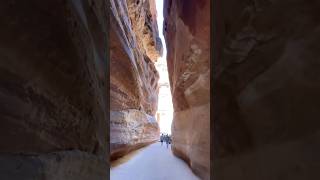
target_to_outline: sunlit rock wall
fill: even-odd
[[[291,180],[306,179],[304,180],[319,179],[320,121],[320,93],[320,57],[319,48],[320,37],[319,14],[320,2],[299,0],[265,1],[260,0],[254,1],[241,1],[228,0],[224,1],[217,1],[214,11],[215,15],[217,32],[215,41],[217,49],[214,49],[214,94],[214,119],[215,123],[214,136],[215,179],[234,180],[268,180],[272,179]]]
[[[158,98],[158,83],[159,75],[153,64],[162,53],[162,45],[158,34],[155,3],[153,0],[119,0],[121,1],[111,0],[110,18],[111,22],[110,35],[110,99],[111,109],[110,120],[110,131],[111,160],[121,156],[132,150],[157,140],[159,136],[159,128],[155,118],[155,114],[157,110]]]
[[[164,31],[167,47],[167,61],[174,108],[174,116],[172,128],[172,134],[173,140],[172,149],[174,154],[188,162],[194,172],[203,179],[209,179],[210,169],[209,171],[210,163],[210,0],[165,0],[164,11]]]
[[[107,38],[106,15],[107,10],[105,0],[80,0],[76,1],[70,0],[64,1],[60,0],[50,1],[29,0],[27,1],[0,1],[0,8],[0,102],[0,179],[11,179],[54,180],[66,179],[71,180],[106,179],[108,168],[107,164],[108,136],[107,127],[105,83],[106,51],[105,46]]]
[[[159,127],[157,122],[154,116],[149,115],[141,111],[133,109],[127,109],[129,110],[115,111],[111,111],[110,117],[112,120],[112,136],[111,143],[113,150],[111,160],[115,159],[131,151],[148,144],[158,138]]]

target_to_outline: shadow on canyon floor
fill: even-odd
[[[113,161],[111,161],[111,168],[117,167],[118,166],[127,162],[140,152],[145,148],[147,147],[142,147],[142,148],[132,151],[129,153],[125,155],[120,158],[117,159]]]

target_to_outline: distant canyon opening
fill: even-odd
[[[158,82],[159,86],[158,103],[158,107],[156,115],[157,121],[159,125],[161,135],[162,134],[167,134],[171,135],[171,128],[173,117],[173,110],[172,97],[170,88],[169,75],[167,65],[167,51],[166,46],[165,39],[163,35],[163,24],[164,20],[163,15],[163,0],[157,0],[156,3],[157,17],[157,21],[159,32],[159,36],[163,44],[163,52],[162,56],[158,58],[156,63],[155,64],[156,69],[159,73],[159,80]]]

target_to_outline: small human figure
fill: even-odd
[[[171,144],[171,141],[169,135],[166,135],[166,144],[168,149],[169,144]]]
[[[163,145],[164,137],[164,135],[162,133],[160,137],[161,147]]]

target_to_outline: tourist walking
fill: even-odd
[[[167,149],[169,146],[170,143],[171,145],[171,139],[169,135],[166,135],[166,139],[165,137],[166,141]]]
[[[162,133],[160,137],[161,147],[163,145],[164,137],[164,135]]]

